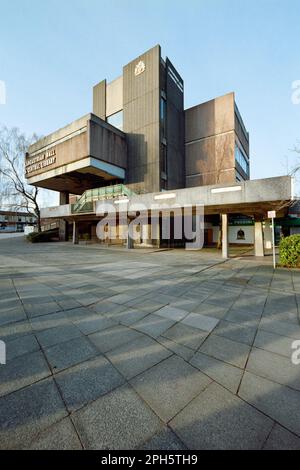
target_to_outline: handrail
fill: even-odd
[[[130,197],[136,194],[126,186],[122,184],[118,184],[104,187],[96,188],[85,191],[82,195],[76,202],[76,203],[72,205],[72,213],[81,212],[85,211],[90,212],[92,209],[92,202],[97,201],[103,199],[110,199],[121,196],[125,196]]]

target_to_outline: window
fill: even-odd
[[[120,111],[108,117],[107,118],[107,122],[115,127],[120,130],[123,130],[123,111]]]
[[[235,150],[235,159],[236,161],[240,166],[246,174],[248,177],[249,175],[249,163],[248,159],[245,155],[244,153],[238,145],[236,143]]]
[[[161,161],[161,171],[162,177],[166,177],[167,173],[167,149],[165,145],[163,144],[161,144],[161,157],[160,155]]]
[[[162,138],[166,138],[166,102],[165,98],[161,97],[160,108],[160,112],[161,130],[161,134]]]

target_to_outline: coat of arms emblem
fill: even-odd
[[[135,76],[137,76],[143,73],[144,72],[146,67],[145,68],[145,63],[142,61],[140,61],[140,63],[139,61],[135,67]]]

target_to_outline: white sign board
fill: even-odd
[[[276,218],[276,211],[268,211],[267,216],[268,214],[268,218],[272,218],[270,219],[275,218]]]

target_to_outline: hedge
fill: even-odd
[[[281,266],[290,267],[295,267],[300,268],[300,235],[292,235],[281,239],[279,247],[279,261]]]
[[[52,229],[54,230],[50,230],[41,232],[33,232],[27,235],[26,238],[28,242],[35,243],[49,242],[54,241],[54,239],[58,237],[58,230],[56,229]]]

